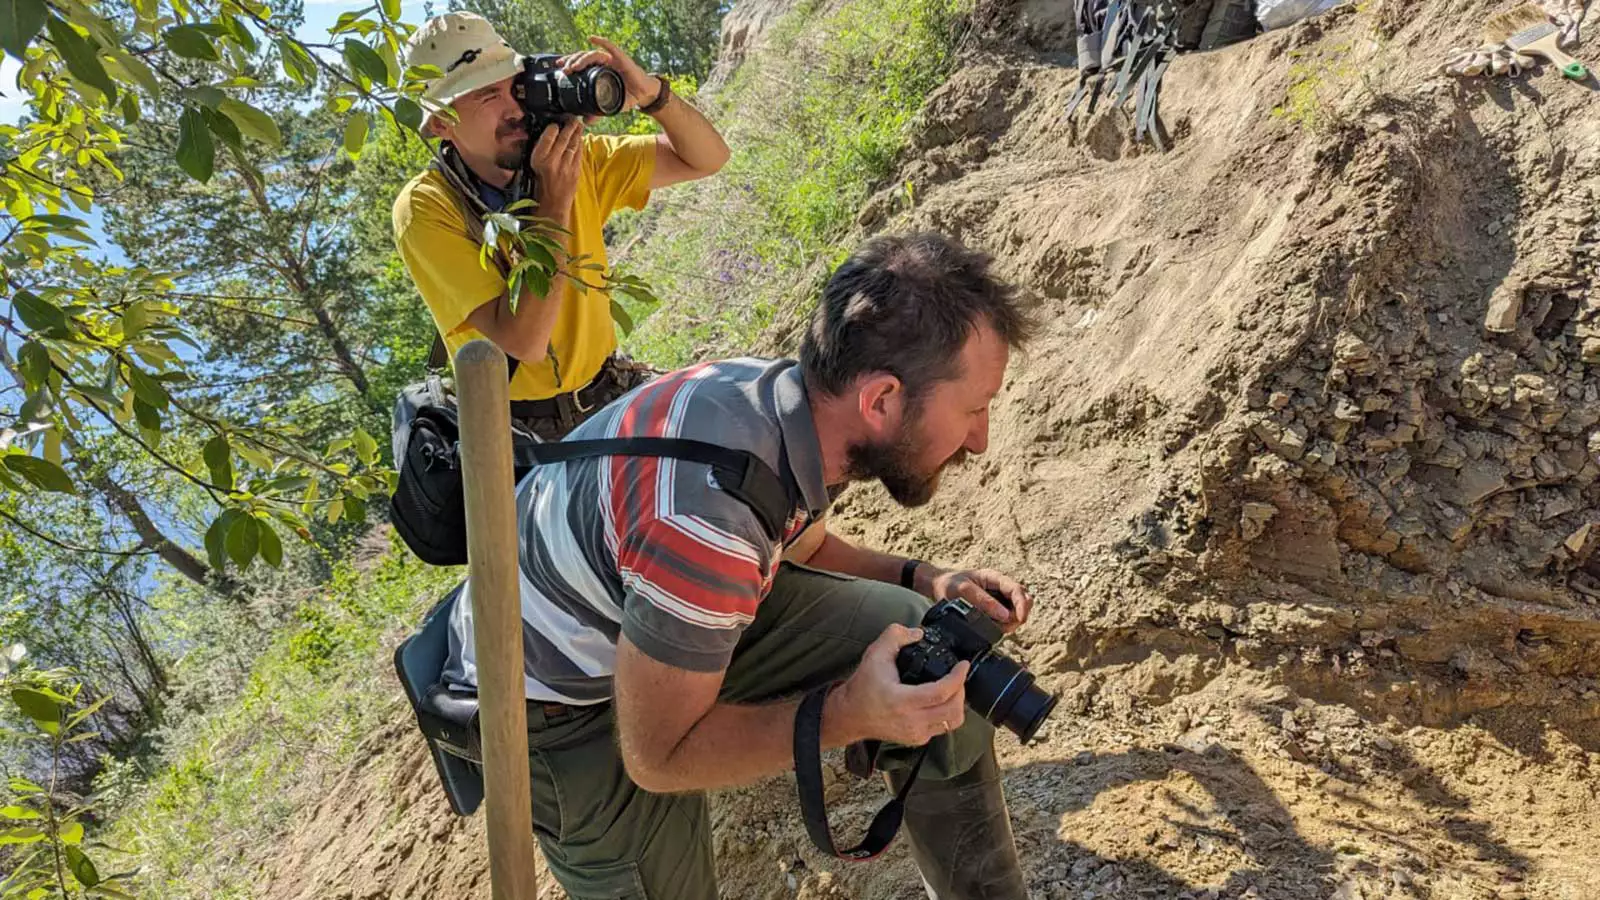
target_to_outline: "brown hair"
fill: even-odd
[[[1022,349],[1038,327],[1031,306],[1021,300],[1016,289],[990,273],[992,258],[938,232],[877,236],[864,244],[829,277],[801,345],[800,363],[809,387],[835,396],[844,392],[858,376],[884,370],[899,378],[913,402],[937,383],[961,377],[959,354],[969,335],[982,323],[990,327],[1014,349]]]

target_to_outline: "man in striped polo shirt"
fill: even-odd
[[[740,359],[700,364],[662,377],[618,399],[571,434],[572,440],[635,436],[688,438],[754,453],[777,473],[793,503],[777,541],[749,506],[721,490],[709,466],[671,458],[604,456],[539,467],[518,488],[525,654],[535,826],[550,866],[571,897],[694,900],[718,896],[705,790],[749,783],[790,769],[797,697],[811,687],[843,680],[829,695],[822,716],[824,748],[872,738],[892,743],[877,759],[893,780],[904,773],[920,744],[932,744],[908,803],[904,822],[927,892],[938,900],[1024,900],[1026,894],[1006,813],[989,723],[964,713],[965,662],[940,683],[901,685],[893,658],[900,647],[915,641],[930,598],[961,596],[1011,629],[1025,622],[1032,601],[1019,583],[993,570],[949,571],[851,545],[825,529],[830,500],[850,481],[879,480],[903,506],[928,502],[946,465],[987,449],[989,405],[1001,387],[1010,351],[1025,343],[1035,324],[1013,290],[989,273],[989,258],[933,233],[870,240],[834,273],[825,287],[797,361]],[[469,689],[476,684],[469,586],[456,609],[445,681]],[[1014,613],[984,590],[1003,591]]]

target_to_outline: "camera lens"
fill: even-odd
[[[608,66],[594,66],[570,76],[559,68],[559,58],[545,54],[523,57],[523,70],[513,83],[513,94],[526,112],[538,122],[565,116],[611,116],[620,113],[626,101],[626,90],[620,74]]]
[[[591,95],[593,107],[599,115],[614,115],[621,111],[626,100],[626,92],[619,74],[609,69],[596,69],[591,84]]]
[[[1059,698],[1035,687],[1035,676],[1013,660],[997,653],[989,653],[976,661],[968,677],[966,698],[968,705],[993,724],[1012,730],[1023,744],[1031,741],[1055,707]]]

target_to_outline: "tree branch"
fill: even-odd
[[[32,527],[4,509],[0,509],[0,516],[34,537],[60,549],[75,553],[87,553],[121,557],[133,557],[157,554],[158,550],[141,545],[132,550],[110,550],[73,545],[44,533]]]

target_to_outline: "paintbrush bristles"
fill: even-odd
[[[1525,3],[1510,10],[1491,17],[1485,25],[1484,36],[1488,42],[1497,43],[1505,42],[1525,30],[1542,25],[1551,25],[1550,21],[1544,10],[1535,3]]]

